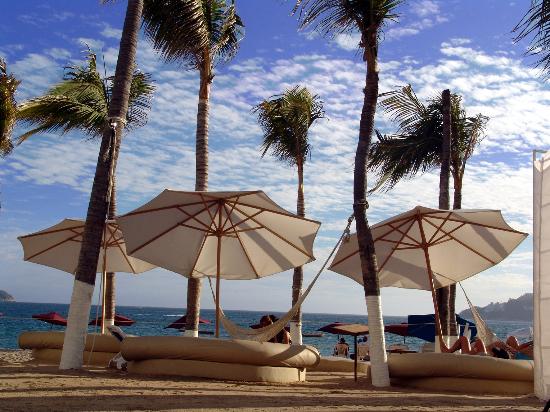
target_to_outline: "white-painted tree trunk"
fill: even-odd
[[[109,326],[114,326],[114,324],[115,326],[114,319],[105,319],[104,322],[105,328]]]
[[[303,344],[302,333],[302,326],[301,322],[290,321],[290,333],[291,341],[293,345],[301,345]]]
[[[87,327],[89,320],[90,310],[94,286],[84,282],[79,281],[75,279],[74,283],[69,312],[67,328],[65,332],[63,349],[59,368],[63,370],[70,369],[78,369],[82,368],[83,362],[83,353],[85,345]]]
[[[189,337],[193,337],[197,338],[199,335],[198,330],[186,330],[183,332],[183,336]]]
[[[369,350],[371,367],[371,377],[373,386],[378,387],[385,387],[390,386],[390,380],[385,343],[384,328],[382,316],[381,301],[380,296],[366,296],[366,302],[368,317],[368,321],[369,333],[371,342]]]

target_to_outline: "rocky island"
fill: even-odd
[[[14,302],[15,300],[15,298],[4,290],[0,290],[0,302]]]
[[[533,293],[527,293],[515,299],[511,298],[506,302],[498,303],[500,302],[491,303],[484,307],[476,307],[483,318],[487,320],[523,321],[533,321]],[[460,316],[470,319],[472,318],[469,308],[459,313]]]

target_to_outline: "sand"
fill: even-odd
[[[470,395],[447,393],[431,393],[395,388],[382,390],[371,387],[363,377],[355,384],[352,374],[315,372],[308,373],[308,382],[289,384],[270,384],[227,382],[202,379],[135,376],[119,371],[94,368],[76,372],[60,371],[54,366],[34,364],[30,351],[0,351],[0,411],[39,411],[43,410],[68,411],[175,410],[199,410],[203,411],[226,410],[253,411],[351,411],[355,410],[396,411],[540,411],[544,405],[533,396],[514,397],[487,395]]]

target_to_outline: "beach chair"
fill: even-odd
[[[389,351],[409,351],[409,347],[407,345],[403,344],[390,344],[388,348]]]

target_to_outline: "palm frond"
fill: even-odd
[[[92,138],[100,137],[107,122],[109,102],[113,83],[113,77],[102,78],[97,70],[96,55],[88,49],[86,66],[67,66],[63,81],[53,86],[46,94],[23,103],[19,106],[17,116],[20,121],[32,128],[18,138],[18,145],[33,135],[44,132],[52,132],[64,134],[73,130],[80,130]],[[136,71],[132,80],[126,129],[130,129],[141,126],[146,123],[147,115],[151,105],[151,99],[154,88],[150,75]]]
[[[17,105],[15,98],[15,93],[20,82],[13,74],[9,74],[7,70],[7,65],[5,61],[0,58],[0,156],[3,157],[8,155],[13,150],[13,144],[11,138],[12,132],[16,121]]]
[[[264,133],[263,140],[261,147],[263,158],[269,150],[277,159],[293,164],[304,163],[311,154],[311,146],[308,141],[308,130],[316,121],[324,117],[323,103],[318,96],[313,94],[305,87],[296,86],[278,95],[273,96],[253,108],[253,112],[257,114],[259,123]]]
[[[236,12],[235,4],[232,2],[231,6],[222,8],[223,12],[217,17],[212,26],[217,30],[213,30],[211,36],[211,42],[212,53],[215,61],[229,61],[234,57],[238,50],[240,41],[244,35],[244,25],[240,17]],[[223,0],[222,4],[226,2]]]
[[[409,84],[397,90],[378,95],[380,99],[379,104],[390,117],[394,121],[399,122],[399,129],[398,133],[406,133],[409,128],[414,126],[420,119],[427,115],[427,109],[420,101],[416,95],[411,85]]]
[[[355,31],[363,32],[369,27],[373,26],[380,27],[388,20],[394,20],[398,18],[396,11],[397,7],[405,0],[297,0],[294,8],[294,12],[299,12],[300,27],[304,28],[310,26],[316,31],[326,36],[333,36],[337,34],[354,32]]]
[[[550,0],[531,0],[531,4],[527,12],[513,30],[517,34],[514,41],[518,42],[526,38],[531,37],[531,41],[525,54],[529,55],[540,56],[535,65],[541,68],[546,77],[550,76]]]

